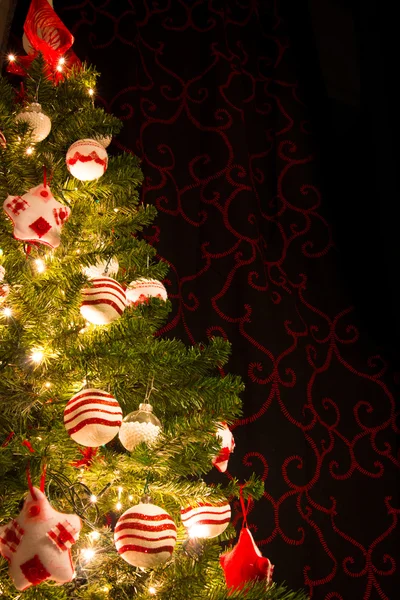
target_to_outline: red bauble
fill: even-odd
[[[248,583],[254,581],[266,580],[267,585],[271,583],[274,566],[271,563],[268,558],[263,557],[255,543],[251,533],[245,526],[240,533],[239,540],[235,547],[229,552],[220,557],[220,563],[224,571],[227,587],[233,591],[242,589]]]

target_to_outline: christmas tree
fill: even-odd
[[[169,267],[155,260],[156,250],[146,241],[144,233],[155,217],[155,207],[140,204],[142,174],[138,158],[128,153],[108,157],[106,147],[122,124],[95,104],[97,72],[83,65],[60,44],[68,36],[54,13],[50,31],[59,26],[58,51],[39,40],[25,27],[33,51],[27,60],[10,57],[12,70],[24,76],[21,89],[6,77],[0,78],[0,190],[3,207],[0,222],[0,476],[0,551],[0,597],[11,598],[40,599],[198,599],[301,600],[306,596],[271,582],[273,566],[256,548],[247,527],[242,528],[239,544],[231,551],[237,533],[230,521],[230,501],[240,497],[246,526],[246,504],[262,496],[262,483],[254,477],[244,483],[228,478],[225,483],[210,485],[202,479],[214,466],[223,472],[234,444],[228,427],[241,413],[241,379],[221,371],[229,358],[229,343],[217,337],[204,346],[186,348],[178,339],[159,339],[157,332],[171,310],[162,281]]]

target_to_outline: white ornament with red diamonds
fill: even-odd
[[[103,276],[103,275],[111,277],[117,275],[119,268],[119,264],[117,258],[112,258],[109,260],[103,260],[99,259],[95,264],[88,267],[84,267],[83,270],[84,274],[91,279],[94,278]]]
[[[16,116],[16,120],[28,123],[32,131],[32,138],[35,143],[39,142],[45,139],[50,133],[52,124],[50,118],[42,112],[41,104],[37,103],[31,103],[21,112]]]
[[[21,196],[8,196],[3,205],[4,210],[13,222],[14,228],[14,237],[18,240],[29,242],[38,242],[53,248],[59,247],[60,242],[62,225],[66,222],[70,214],[70,209],[64,205],[55,200],[49,187],[40,184]]]
[[[227,527],[231,518],[231,509],[228,503],[214,505],[209,503],[202,503],[194,507],[190,506],[185,508],[181,508],[181,519],[184,526],[188,529],[188,533],[190,537],[205,538],[213,538],[221,534]]]
[[[152,568],[164,563],[171,557],[177,538],[176,526],[170,515],[161,508],[151,503],[141,503],[124,512],[119,519],[114,530],[114,538],[116,549],[123,559],[131,565],[143,568]]]
[[[97,179],[105,173],[108,165],[108,155],[103,145],[98,141],[91,139],[83,139],[77,141],[70,146],[67,152],[66,159],[67,168],[74,177],[82,181],[89,181]]]
[[[73,440],[79,444],[88,447],[97,447],[106,444],[114,438],[117,434],[121,425],[122,419],[122,410],[117,400],[109,393],[105,391],[90,388],[88,389],[83,389],[69,400],[64,411],[64,424],[68,433]]]
[[[112,278],[103,276],[91,280],[91,287],[82,290],[83,300],[80,309],[81,314],[89,323],[97,325],[105,325],[110,323],[120,317],[124,311],[127,304],[125,291],[121,284]]]
[[[70,548],[77,541],[82,525],[78,515],[61,513],[53,508],[42,491],[36,488],[32,488],[24,503],[21,513],[6,525],[0,527],[0,553],[9,562],[9,574],[12,579],[17,590],[23,590],[47,580],[51,580],[59,584],[67,583],[74,578],[74,567],[72,561]]]
[[[127,288],[126,293],[127,301],[129,305],[135,305],[145,303],[149,298],[154,297],[166,301],[168,296],[166,289],[160,281],[153,279],[139,278],[139,279],[132,281]]]
[[[235,442],[232,434],[228,427],[225,423],[219,423],[216,435],[221,441],[221,449],[218,455],[213,458],[212,463],[220,472],[224,472],[227,470],[228,462],[230,455],[234,450],[235,446]]]

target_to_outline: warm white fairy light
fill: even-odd
[[[100,538],[100,534],[97,530],[93,530],[89,535],[90,539],[94,541],[98,540]]]
[[[97,496],[94,494],[93,493],[90,497],[90,502],[92,503],[96,503],[97,501]]]
[[[62,64],[59,63],[56,68],[56,69],[58,72],[62,72],[63,71],[63,67]]]
[[[133,495],[129,495],[128,498],[130,502],[133,501]]]
[[[94,557],[96,553],[94,549],[92,548],[85,548],[81,550],[82,557],[88,562]]]
[[[106,585],[101,588],[103,592],[108,593],[110,589],[110,587]]]
[[[121,510],[122,506],[121,502],[119,500],[116,504],[116,508],[117,510]]]
[[[43,359],[44,358],[44,354],[42,350],[36,349],[38,350],[33,350],[30,357],[32,361],[36,363],[40,363]]]
[[[89,88],[88,91],[89,96],[93,96],[95,92],[94,91],[92,88]]]
[[[148,589],[148,593],[151,595],[155,595],[157,591],[155,587],[154,586],[150,586]]]
[[[11,53],[8,56],[8,61],[10,62],[14,62],[16,59],[15,55]]]
[[[65,63],[65,58],[63,57],[61,57],[58,62],[59,65],[64,65]]]
[[[8,307],[5,307],[3,310],[3,312],[4,316],[9,317],[13,316],[12,315],[12,309]]]
[[[33,146],[32,148],[31,146],[26,149],[26,154],[28,155],[32,155],[34,151]]]
[[[46,388],[50,388],[52,384],[50,383],[52,382],[46,382],[45,385]]]
[[[193,538],[204,537],[205,529],[203,525],[195,525],[191,527],[190,527],[188,531],[189,538]]]
[[[41,273],[45,271],[46,270],[46,266],[43,260],[41,259],[35,259],[35,266],[38,273]]]

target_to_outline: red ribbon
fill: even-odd
[[[24,26],[25,34],[32,48],[32,52],[27,56],[19,57],[14,61],[9,63],[7,70],[12,73],[24,76],[33,61],[41,52],[47,64],[47,77],[57,82],[63,79],[65,71],[72,66],[81,64],[75,53],[70,50],[74,41],[74,37],[65,26],[47,0],[32,0],[28,12]],[[64,58],[65,60],[62,70],[58,70],[60,58]]]
[[[81,449],[79,451],[83,457],[82,459],[71,462],[71,466],[77,467],[88,467],[92,464],[93,460],[96,455],[98,451],[98,448],[93,448],[87,447],[89,448]]]

